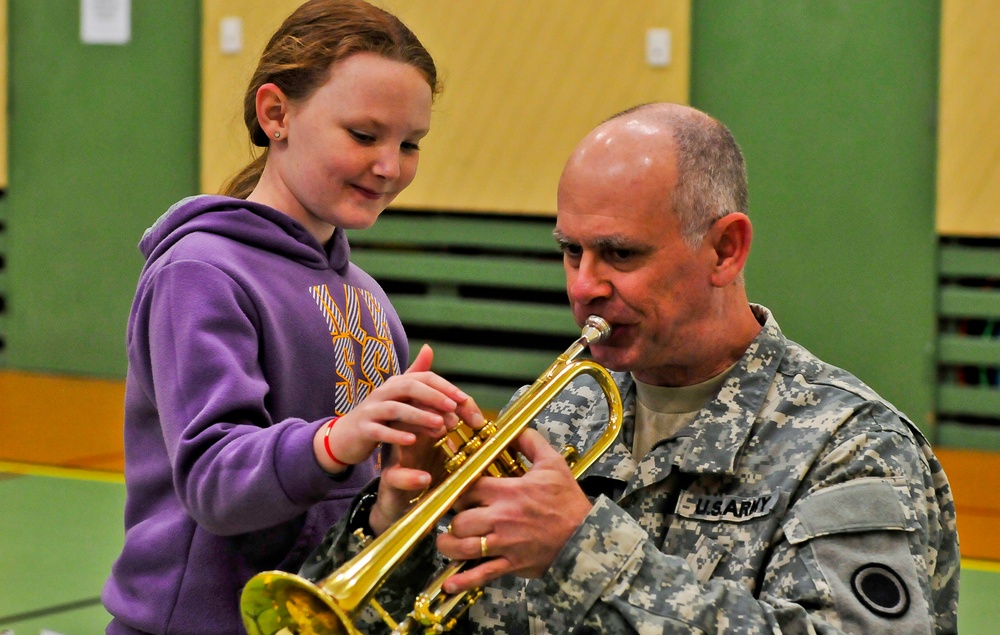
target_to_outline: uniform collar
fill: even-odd
[[[630,483],[628,490],[643,487],[666,477],[675,467],[687,473],[734,475],[739,456],[749,437],[754,421],[764,405],[766,396],[786,349],[787,342],[769,310],[762,306],[751,304],[751,308],[763,328],[732,370],[717,395],[706,404],[691,423],[680,431],[673,441],[659,444],[645,457],[634,457],[630,451],[631,429],[634,424],[636,397],[635,383],[629,373],[612,373],[623,397],[624,429],[612,447],[588,470],[587,475],[604,477]],[[607,421],[606,409],[599,407],[593,412],[596,420]],[[592,439],[596,438],[602,429],[589,428],[584,434]]]
[[[679,433],[678,437],[690,437],[687,450],[677,457],[677,465],[683,472],[734,475],[740,453],[748,439],[755,419],[763,407],[769,390],[786,349],[786,340],[769,310],[762,306],[751,304],[751,309],[763,327],[727,378],[719,392],[699,413],[689,426]]]

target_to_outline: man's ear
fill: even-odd
[[[288,112],[288,98],[278,86],[272,83],[266,83],[259,87],[256,93],[256,111],[258,123],[270,141],[287,139],[286,117]]]
[[[723,287],[728,285],[739,278],[749,255],[752,239],[752,225],[747,215],[742,213],[733,212],[717,220],[709,230],[707,237],[710,241],[715,255],[715,262],[711,277],[712,284],[718,287]]]

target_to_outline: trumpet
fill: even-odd
[[[622,400],[610,373],[594,361],[576,359],[588,345],[606,338],[612,332],[606,320],[590,315],[579,338],[548,367],[534,383],[503,410],[496,420],[474,430],[462,424],[438,444],[445,455],[445,475],[441,482],[423,494],[407,512],[379,536],[367,542],[361,552],[325,578],[315,583],[296,575],[280,571],[268,571],[255,575],[244,587],[241,599],[241,615],[249,635],[295,634],[338,635],[363,635],[353,624],[367,605],[375,609],[394,634],[417,633],[443,633],[453,628],[460,616],[483,594],[481,589],[459,594],[445,594],[442,589],[443,582],[468,564],[458,561],[449,563],[414,601],[413,610],[399,623],[373,599],[385,579],[441,521],[464,492],[482,475],[521,476],[528,468],[507,449],[538,414],[576,377],[586,373],[595,379],[608,402],[609,420],[597,442],[583,455],[571,445],[561,450],[575,478],[579,478],[614,442],[622,426]]]

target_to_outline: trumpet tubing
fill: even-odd
[[[350,560],[317,584],[287,572],[271,571],[255,575],[244,588],[240,605],[244,623],[249,635],[270,635],[280,632],[326,635],[362,635],[354,625],[355,618],[370,603],[395,633],[409,633],[416,629],[439,633],[449,630],[460,615],[477,599],[481,591],[453,596],[442,593],[441,584],[465,565],[454,561],[414,600],[414,610],[399,624],[372,600],[385,578],[403,561],[481,475],[518,476],[526,469],[507,448],[542,410],[577,376],[588,373],[600,386],[608,403],[609,421],[600,439],[582,457],[572,446],[562,449],[576,479],[611,446],[620,431],[622,418],[621,397],[608,371],[592,361],[574,359],[590,344],[608,336],[610,328],[603,319],[591,315],[580,336],[544,373],[493,421],[476,431],[463,426],[439,445],[445,456],[445,476],[439,484],[422,496],[410,510]]]

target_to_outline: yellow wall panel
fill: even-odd
[[[1000,237],[1000,106],[1000,26],[1000,4],[994,0],[944,0],[942,7],[937,204],[937,231],[943,235]]]
[[[256,65],[260,52],[270,35],[298,2],[258,0],[203,0],[200,140],[201,190],[207,193],[217,193],[228,179],[250,160],[253,147],[250,143],[242,118],[242,103],[243,93]],[[240,17],[243,25],[243,51],[239,54],[225,54],[221,53],[220,22],[224,17]]]
[[[690,0],[630,0],[627,12],[619,0],[517,0],[386,0],[382,5],[403,18],[434,56],[446,89],[435,105],[431,134],[422,142],[421,163],[416,181],[397,200],[398,207],[538,214],[554,213],[556,184],[563,164],[579,138],[604,118],[626,107],[649,101],[688,102],[690,31]],[[264,0],[206,0],[204,20],[202,144],[202,189],[211,193],[249,159],[239,108],[240,95],[267,36],[299,2]],[[666,68],[653,68],[645,62],[645,37],[649,28],[669,28],[672,42],[671,62]],[[235,15],[245,19],[245,52],[228,57],[219,52],[219,19]]]

